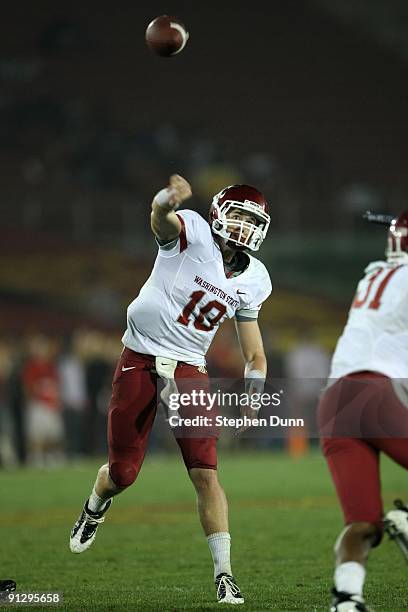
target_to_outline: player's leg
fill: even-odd
[[[395,508],[387,512],[384,519],[384,526],[387,533],[392,540],[397,544],[407,561],[408,561],[408,505],[399,500],[394,501]],[[408,438],[383,438],[379,440],[372,440],[376,447],[393,459],[397,463],[408,470]],[[404,418],[408,420],[408,412],[405,408]],[[402,419],[399,423],[403,423]]]
[[[230,555],[231,539],[229,531],[228,512],[228,505],[225,493],[218,479],[218,474],[216,468],[216,438],[203,439],[177,438],[188,472],[197,494],[197,504],[200,521],[208,543],[214,566],[214,577],[218,601],[222,603],[240,604],[245,602],[232,574]]]
[[[382,396],[376,420],[380,425],[383,432],[382,437],[370,439],[370,443],[382,452],[386,454],[397,463],[408,470],[408,395],[405,385],[401,383],[406,381],[393,380],[383,377],[382,381]],[[408,562],[408,506],[399,500],[395,500],[395,508],[385,515],[384,525],[389,536],[397,543]]]
[[[228,505],[225,493],[218,480],[216,447],[217,441],[214,429],[210,427],[195,431],[183,431],[179,437],[176,432],[176,439],[182,453],[183,459],[197,494],[197,504],[200,521],[209,546],[214,566],[214,576],[218,602],[222,603],[241,604],[244,600],[237,585],[232,573],[230,556],[231,538],[229,531],[228,514]],[[197,373],[197,368],[190,366],[178,367],[176,372],[183,380],[176,381],[180,391],[191,393],[192,390],[208,392],[209,388],[208,378],[206,374]],[[189,411],[188,416],[200,414],[200,407],[194,407],[194,412]],[[207,433],[209,437],[199,437]],[[191,385],[186,379],[192,379]]]
[[[105,520],[105,514],[112,502],[112,498],[126,489],[136,480],[144,459],[148,439],[156,413],[156,379],[150,368],[154,365],[149,360],[125,348],[120,359],[114,376],[108,418],[109,463],[101,466],[98,472],[94,486],[79,518],[71,531],[70,546],[72,552],[83,552],[93,543],[98,526]]]
[[[327,390],[320,400],[318,412],[319,427],[322,438],[322,448],[332,476],[344,516],[345,528],[337,539],[335,550],[336,560],[334,601],[332,610],[366,610],[362,596],[365,574],[365,565],[370,549],[380,542],[382,534],[382,506],[379,469],[379,452],[370,441],[362,438],[363,432],[371,432],[376,426],[376,409],[382,402],[382,379],[373,374],[360,373],[357,379],[353,376],[343,378]]]
[[[338,611],[347,610],[366,610],[363,598],[363,589],[365,578],[365,566],[370,549],[380,542],[382,534],[382,507],[380,485],[378,451],[363,440],[348,438],[327,438],[322,441],[323,450],[344,515],[345,527],[337,539],[335,546],[335,555],[336,567],[334,577],[335,584],[333,609]]]
[[[123,491],[126,487],[119,487],[115,484],[110,476],[109,469],[109,463],[105,463],[99,468],[95,482],[87,504],[89,509],[93,512],[99,512],[105,508],[107,502],[113,497]]]
[[[216,468],[210,469],[196,467],[190,468],[188,472],[197,494],[197,504],[200,521],[208,542],[214,565],[214,579],[221,574],[232,575],[230,555],[231,540],[228,522],[228,504],[224,491],[219,482]],[[191,456],[194,455],[194,445],[182,445],[182,450],[187,466]],[[190,440],[189,442],[207,443],[207,440]]]
[[[228,522],[228,505],[225,493],[219,482],[216,469],[206,469],[196,467],[189,470],[189,475],[197,493],[197,502],[199,517],[204,533],[208,537],[215,533],[224,533],[229,531]],[[206,443],[206,440],[201,441]]]

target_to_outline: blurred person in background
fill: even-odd
[[[9,345],[4,341],[0,341],[0,467],[15,463],[14,450],[11,445],[12,436],[10,435],[11,423],[7,393],[7,383],[12,367],[12,353]],[[9,593],[16,590],[16,582],[11,579],[0,579],[0,593]],[[2,599],[0,594],[0,603]]]
[[[384,524],[379,465],[380,453],[384,453],[401,466],[408,470],[408,210],[391,221],[383,215],[373,215],[371,220],[390,222],[385,261],[374,261],[366,267],[364,276],[359,282],[344,331],[337,344],[332,361],[328,387],[319,403],[318,416],[323,450],[343,512],[345,525],[335,544],[336,567],[334,581],[332,612],[363,612],[369,610],[364,601],[363,590],[366,572],[365,567],[370,550],[381,542]],[[389,534],[398,544],[408,560],[408,508],[398,500],[396,508],[386,515],[385,526]]]
[[[60,384],[60,394],[62,405],[65,429],[65,450],[68,458],[72,460],[80,457],[84,452],[84,419],[87,402],[87,396],[85,370],[84,363],[78,353],[77,340],[76,335],[65,338],[62,352],[58,360],[58,372]]]
[[[84,361],[87,402],[87,408],[85,414],[85,450],[87,454],[94,456],[106,451],[106,410],[104,402],[111,391],[111,380],[113,368],[113,361],[107,338],[101,332],[94,330],[84,330],[78,340],[78,349]]]
[[[60,391],[60,382],[56,360],[56,347],[49,339],[41,335],[35,335],[28,340],[28,356],[22,372],[22,377],[26,403],[26,426],[29,460],[33,465],[41,467],[50,467],[62,462],[64,455],[64,427],[61,404]]]
[[[7,382],[9,378],[12,366],[12,360],[11,349],[7,342],[0,340],[0,466],[6,466],[15,463],[16,459],[14,446],[12,444],[12,422],[10,410],[10,404],[7,389]]]
[[[26,417],[24,387],[23,385],[22,374],[27,356],[22,346],[15,338],[13,341],[13,352],[11,358],[11,365],[6,385],[6,395],[10,410],[14,445],[17,461],[24,466],[27,460],[27,441],[25,415]]]
[[[273,388],[277,390],[277,384],[281,388],[282,383],[280,379],[284,379],[284,344],[283,335],[280,330],[268,323],[263,330],[263,335],[265,339],[266,357],[268,365],[268,370],[273,373]],[[266,450],[281,451],[286,449],[286,440],[281,436],[271,435],[271,431],[267,428],[268,436],[263,436],[250,440],[257,449],[262,450]]]
[[[264,265],[249,253],[258,250],[266,235],[270,220],[267,201],[258,190],[247,185],[235,185],[225,188],[213,198],[208,222],[194,210],[183,210],[176,214],[177,206],[192,195],[190,185],[180,176],[172,175],[169,186],[157,193],[152,202],[151,225],[159,250],[152,274],[128,309],[128,326],[122,340],[125,347],[114,374],[108,424],[109,448],[109,464],[101,466],[92,492],[71,532],[70,547],[72,552],[81,553],[90,547],[114,497],[134,483],[141,468],[157,407],[157,384],[160,377],[171,390],[188,380],[191,386],[208,391],[209,384],[205,356],[213,338],[223,320],[235,317],[238,336],[245,362],[245,374],[249,390],[263,386],[266,374],[266,362],[258,320],[259,309],[272,290],[269,275]],[[174,433],[187,469],[197,493],[199,515],[213,559],[217,601],[221,603],[240,604],[245,603],[231,571],[227,500],[217,476],[216,432],[206,430],[193,437]],[[243,412],[250,418],[255,411],[246,406]]]
[[[289,382],[290,392],[290,404],[292,412],[291,416],[295,418],[299,417],[310,423],[314,422],[316,402],[329,372],[330,358],[328,354],[319,343],[313,329],[303,327],[299,331],[296,343],[286,354],[284,358],[284,369],[285,375]],[[288,440],[288,449],[291,456],[302,456],[308,450],[309,440],[305,432],[306,427],[297,429],[292,427]]]
[[[326,351],[319,343],[314,330],[307,328],[302,328],[297,335],[297,340],[293,347],[285,354],[284,365],[285,373],[288,378],[301,379],[317,379],[321,385],[321,379],[326,379],[329,372],[330,358]],[[307,388],[313,389],[313,385]]]

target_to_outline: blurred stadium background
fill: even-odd
[[[275,291],[262,310],[261,324],[272,377],[325,377],[331,352],[343,326],[354,287],[365,263],[382,256],[386,238],[382,228],[366,227],[359,217],[366,208],[395,214],[406,207],[408,191],[407,159],[408,7],[402,0],[308,0],[272,2],[266,5],[226,0],[220,3],[148,2],[40,2],[8,5],[0,22],[0,173],[1,177],[0,272],[0,496],[6,496],[11,479],[42,483],[39,467],[61,468],[67,461],[86,466],[105,453],[105,423],[112,371],[121,348],[126,308],[149,274],[156,250],[148,227],[151,197],[175,171],[192,182],[194,197],[189,204],[206,216],[212,195],[228,183],[249,182],[261,189],[271,202],[272,227],[260,255],[270,271]],[[188,26],[192,36],[184,53],[166,60],[152,55],[144,45],[144,31],[151,18],[170,11]],[[64,419],[64,437],[47,455],[35,451],[25,417],[29,403],[40,398]],[[209,371],[216,378],[241,375],[241,361],[232,326],[226,324],[209,353]],[[280,457],[297,483],[292,456],[306,454],[308,444],[272,444],[268,451],[290,452]],[[327,553],[340,519],[326,474],[320,470],[333,511],[333,529],[321,547]],[[151,452],[173,453],[173,444],[154,435]],[[68,506],[75,515],[85,489]],[[273,461],[261,463],[264,475],[273,473]],[[17,513],[21,499],[18,495],[8,511]],[[281,602],[276,609],[305,609]],[[267,495],[282,495],[269,486]],[[177,478],[184,478],[181,463]]]

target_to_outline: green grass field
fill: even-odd
[[[147,459],[137,483],[115,501],[93,547],[81,555],[73,555],[68,548],[69,531],[94,481],[97,463],[41,472],[28,469],[10,472],[0,472],[0,577],[16,579],[19,591],[58,591],[64,594],[64,603],[54,607],[28,609],[89,610],[216,610],[210,554],[196,517],[194,493],[178,456]],[[341,517],[325,465],[318,453],[296,461],[277,453],[237,454],[220,456],[220,476],[230,501],[233,569],[246,599],[245,610],[278,610],[327,611],[332,580],[332,545],[342,525]],[[366,587],[367,598],[376,611],[395,612],[408,609],[407,566],[396,546],[386,540],[371,556]],[[382,467],[385,506],[389,506],[395,497],[408,495],[405,471],[384,459]]]

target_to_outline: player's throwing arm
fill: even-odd
[[[181,224],[175,212],[181,203],[191,197],[192,193],[191,186],[184,178],[179,175],[171,175],[168,187],[161,190],[156,194],[152,202],[151,227],[153,232],[159,240],[165,241],[174,239],[179,236],[181,229]]]

